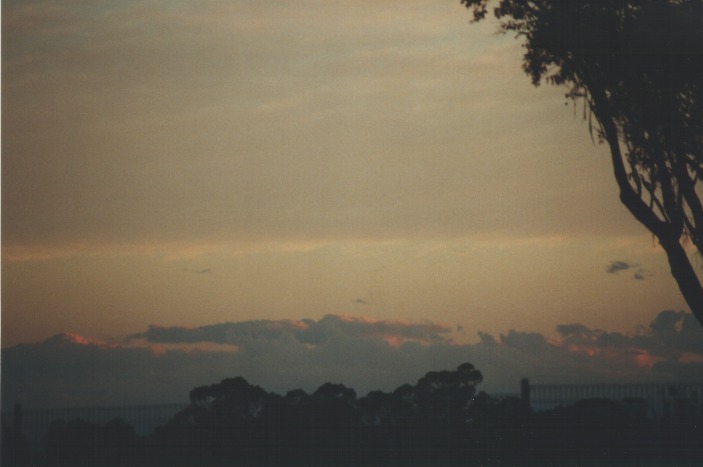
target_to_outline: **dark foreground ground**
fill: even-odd
[[[496,466],[703,466],[703,402],[695,398],[673,400],[663,413],[654,416],[643,399],[616,400],[590,399],[542,412],[531,411],[528,400],[519,398],[495,399],[474,389],[483,376],[468,363],[453,371],[430,372],[414,386],[407,384],[388,394],[377,390],[359,399],[353,389],[327,382],[311,395],[297,389],[282,396],[267,392],[241,378],[232,378],[213,385],[195,388],[190,395],[191,405],[147,436],[136,436],[134,428],[118,418],[102,426],[79,420],[53,421],[40,448],[30,449],[19,426],[3,425],[2,466],[214,466]]]

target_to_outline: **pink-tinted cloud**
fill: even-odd
[[[474,344],[458,345],[449,339],[449,327],[428,322],[388,321],[359,317],[328,315],[318,320],[265,320],[222,323],[193,328],[152,326],[144,332],[117,342],[96,341],[69,333],[57,335],[37,344],[22,344],[2,349],[3,406],[19,402],[28,407],[42,407],[131,404],[186,401],[189,390],[198,385],[211,384],[227,377],[241,376],[272,391],[283,392],[300,387],[310,392],[325,382],[341,382],[362,394],[375,389],[389,390],[414,380],[418,374],[454,367],[464,362],[472,362],[484,375],[483,388],[490,392],[517,392],[520,378],[528,376],[535,383],[682,382],[697,380],[703,372],[703,329],[694,325],[692,315],[682,312],[663,311],[647,330],[633,335],[609,332],[576,324],[558,326],[560,338],[553,339],[538,333],[511,331],[497,336],[479,332],[480,341]]]
[[[328,315],[317,321],[308,319],[298,320],[263,320],[222,323],[194,328],[151,326],[146,332],[130,336],[131,339],[143,338],[152,343],[168,343],[172,344],[206,342],[240,345],[251,339],[273,340],[280,339],[284,334],[291,336],[301,343],[312,345],[321,345],[330,339],[341,338],[364,339],[381,339],[398,345],[405,342],[415,342],[423,344],[438,343],[447,341],[450,328],[440,324],[403,321],[377,320],[368,318],[336,315]]]

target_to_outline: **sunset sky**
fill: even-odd
[[[557,338],[556,325],[574,323],[614,332],[637,333],[663,310],[686,310],[660,248],[619,203],[606,147],[592,143],[580,106],[565,105],[564,89],[532,86],[520,67],[521,47],[513,37],[495,34],[495,23],[473,24],[458,0],[311,1],[45,1],[9,0],[2,6],[2,347],[40,342],[63,331],[106,343],[144,332],[149,325],[193,327],[256,320],[320,320],[329,314],[372,322],[425,323],[442,326],[443,337],[459,344],[476,344],[480,332],[496,335],[514,329]]]

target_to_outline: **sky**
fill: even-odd
[[[663,310],[686,310],[660,248],[619,203],[607,148],[592,141],[579,104],[566,103],[564,89],[532,86],[520,67],[522,49],[512,36],[495,34],[496,23],[470,24],[470,15],[456,0],[251,2],[231,0],[175,1],[10,1],[2,5],[2,348],[84,343],[83,349],[151,349],[152,355],[165,355],[146,338],[129,338],[156,328],[196,329],[235,323],[319,323],[331,317],[341,322],[401,323],[405,326],[438,326],[438,339],[420,338],[420,347],[462,349],[485,345],[485,336],[536,335],[565,349],[559,326],[574,325],[630,337],[648,334]],[[382,335],[371,341],[394,348]],[[208,349],[220,356],[234,349]]]

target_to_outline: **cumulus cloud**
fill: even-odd
[[[334,315],[328,315],[317,321],[308,319],[298,320],[259,320],[240,322],[230,322],[193,328],[150,326],[146,332],[130,336],[130,339],[145,338],[148,342],[173,344],[184,343],[207,342],[222,344],[244,345],[253,339],[276,340],[286,334],[302,344],[319,345],[331,339],[349,338],[360,339],[380,339],[395,345],[407,342],[428,343],[446,342],[450,328],[437,324],[382,320],[382,321],[365,318]]]
[[[151,325],[146,332],[129,336],[128,340],[143,338],[152,343],[161,343],[176,344],[209,342],[221,344],[234,344],[241,343],[247,339],[278,339],[282,333],[293,332],[296,326],[304,327],[305,323],[288,320],[271,321],[267,320],[257,320],[235,323],[229,322],[193,328],[175,326],[169,327]]]
[[[562,337],[561,344],[570,351],[593,356],[601,356],[612,362],[618,360],[625,362],[629,361],[635,364],[651,368],[653,372],[667,373],[677,368],[685,361],[703,363],[703,330],[692,315],[683,311],[666,310],[661,312],[651,324],[649,330],[635,335],[627,335],[620,333],[588,328],[579,324],[558,326],[557,330]]]
[[[661,342],[663,346],[670,347],[681,353],[690,353],[703,355],[703,332],[699,324],[692,314],[681,311],[666,310],[660,313],[650,326],[652,332],[656,339]]]
[[[555,339],[536,333],[511,330],[496,336],[479,331],[479,342],[460,346],[451,340],[449,327],[435,323],[375,320],[363,317],[328,315],[318,320],[264,320],[223,323],[193,328],[151,326],[146,331],[117,342],[97,341],[71,334],[60,334],[35,344],[22,344],[4,349],[1,355],[3,372],[2,387],[4,408],[18,402],[28,407],[44,407],[133,404],[186,401],[191,388],[238,375],[269,390],[281,393],[298,387],[311,392],[325,382],[340,382],[354,388],[361,394],[375,389],[390,390],[405,383],[411,383],[427,371],[451,368],[468,361],[481,370],[485,377],[483,388],[490,392],[517,392],[520,378],[527,376],[535,383],[604,383],[689,381],[703,371],[703,331],[689,313],[663,310],[647,328],[636,334],[625,334],[590,328],[580,324],[566,324],[556,327],[559,337]]]

